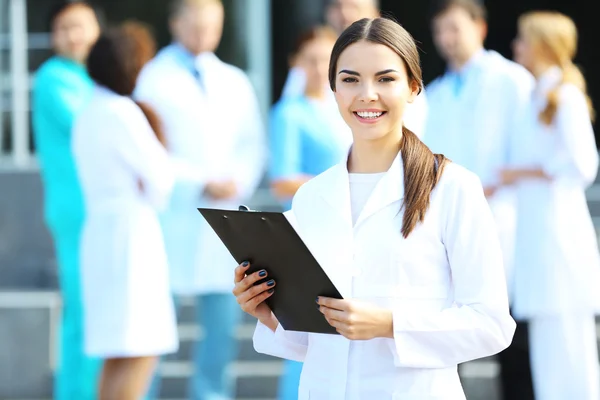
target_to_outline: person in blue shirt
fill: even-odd
[[[442,153],[454,162],[476,174],[482,182],[487,200],[494,216],[502,247],[509,294],[509,299],[513,300],[513,272],[512,263],[517,216],[514,189],[501,186],[501,172],[509,161],[509,145],[512,134],[519,122],[515,115],[528,104],[534,85],[534,78],[525,68],[507,59],[495,51],[486,49],[484,43],[488,28],[486,8],[480,0],[435,0],[431,9],[433,41],[440,56],[447,64],[447,70],[427,86],[428,111],[422,140],[434,153]],[[509,348],[498,355],[498,360],[501,367],[499,380],[504,398],[512,400],[529,399],[534,398],[529,366],[526,322],[518,320],[514,340]]]
[[[328,68],[330,55],[337,37],[336,32],[326,27],[314,27],[300,36],[290,62],[294,67],[302,70],[307,80],[303,94],[283,96],[273,107],[270,117],[270,157],[269,174],[272,191],[286,210],[290,208],[292,198],[300,186],[313,177],[325,171],[347,156],[352,139],[351,133],[342,118],[335,102],[330,101],[331,94],[328,88]],[[299,379],[303,363],[286,360],[283,375],[280,382],[278,398],[288,400],[297,399]]]
[[[83,322],[79,270],[79,241],[85,213],[81,191],[71,150],[71,129],[75,117],[91,96],[93,84],[88,76],[84,63],[91,48],[99,36],[100,29],[95,10],[83,1],[65,2],[57,6],[51,14],[50,27],[55,55],[44,63],[35,74],[32,99],[33,132],[44,190],[45,221],[53,238],[58,266],[59,282],[63,305],[59,339],[59,352],[53,398],[57,400],[85,400],[95,398],[100,361],[85,356],[83,348]]]

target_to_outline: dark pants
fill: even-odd
[[[499,378],[500,382],[500,386],[503,394],[502,398],[505,400],[533,400],[534,398],[530,367],[528,336],[528,328],[526,322],[517,322],[517,326],[512,343],[509,347],[498,355],[501,370]]]

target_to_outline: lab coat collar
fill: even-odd
[[[94,91],[96,95],[104,97],[126,97],[120,95],[107,87],[99,84],[95,84],[94,87]]]
[[[378,182],[366,203],[355,224],[355,228],[365,220],[387,206],[404,198],[404,177],[403,162],[400,150],[388,170]],[[338,164],[330,170],[330,174],[326,174],[321,189],[321,195],[330,206],[339,213],[343,215],[345,219],[351,226],[352,222],[349,176],[346,160]]]
[[[451,75],[456,75],[465,76],[471,71],[475,69],[479,66],[483,64],[487,51],[483,48],[478,51],[458,70],[453,70],[449,68],[446,72]]]
[[[553,66],[546,71],[537,79],[536,86],[534,91],[535,95],[540,95],[544,96],[551,90],[557,86],[560,82],[563,74],[561,69],[557,66]]]
[[[212,63],[216,63],[220,61],[214,53],[210,52],[205,52],[195,55],[188,51],[181,43],[176,42],[172,44],[172,49],[176,56],[178,60],[182,65],[191,70],[200,68]]]

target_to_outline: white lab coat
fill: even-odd
[[[234,179],[240,194],[231,200],[217,201],[198,194],[203,192],[202,185],[178,184],[169,208],[162,218],[166,245],[171,267],[172,286],[175,293],[185,295],[230,292],[233,286],[231,278],[231,265],[234,260],[224,245],[195,208],[200,207],[227,209],[236,209],[251,197],[263,176],[266,154],[266,141],[259,106],[250,81],[240,69],[222,62],[213,53],[204,53],[196,58],[196,65],[202,73],[202,88],[192,74],[177,60],[172,44],[161,51],[143,70],[138,80],[135,97],[153,106],[163,121],[168,141],[169,151],[174,155],[203,165],[207,180],[221,180]]]
[[[417,97],[413,103],[407,105],[405,111],[403,124],[420,138],[422,136],[427,113],[427,98],[424,90]],[[306,83],[306,74],[300,67],[292,67],[289,71],[282,93],[282,98],[296,96],[304,94]],[[328,85],[327,90],[330,100],[335,103],[335,98]]]
[[[484,187],[499,185],[499,171],[507,165],[510,136],[515,127],[515,116],[529,101],[534,82],[533,76],[521,66],[506,59],[494,51],[481,50],[464,67],[461,73],[463,81],[460,93],[456,94],[454,90],[455,81],[451,73],[447,73],[433,81],[427,88],[429,114],[427,116],[423,141],[434,153],[442,153],[456,163],[463,166],[478,175]],[[505,260],[505,265],[509,287],[509,295],[512,290],[512,258],[516,217],[514,191],[510,188],[502,188],[488,200],[496,221]]]
[[[520,181],[515,185],[518,201],[518,221],[515,254],[515,289],[514,312],[517,317],[527,318],[552,315],[564,315],[577,312],[592,315],[600,310],[600,258],[595,231],[586,201],[585,190],[595,179],[598,168],[598,154],[589,114],[583,93],[573,85],[565,84],[560,88],[557,114],[552,125],[545,125],[539,119],[539,114],[547,102],[547,93],[560,82],[563,73],[557,68],[552,68],[539,79],[532,101],[524,110],[522,119],[511,146],[511,166],[517,168],[541,168],[553,178],[549,180],[533,179]]]
[[[431,203],[423,224],[419,224],[406,240],[401,234],[403,212],[399,212],[404,194],[402,160],[399,154],[388,172],[379,180],[353,228],[350,206],[349,179],[345,161],[302,186],[294,198],[292,209],[287,215],[304,242],[343,296],[371,303],[393,311],[394,339],[380,338],[363,341],[349,341],[342,336],[286,331],[279,325],[275,333],[259,322],[254,335],[254,347],[258,352],[304,362],[299,391],[299,400],[369,400],[373,399],[432,400],[465,400],[457,372],[457,364],[501,352],[511,342],[515,324],[509,314],[501,252],[492,216],[476,176],[455,164],[449,164],[431,196]]]
[[[72,147],[85,199],[86,217],[81,244],[81,270],[84,314],[85,318],[85,350],[90,355],[104,357],[123,357],[157,355],[175,352],[178,346],[174,310],[170,293],[167,259],[157,212],[166,206],[174,184],[177,170],[153,132],[141,110],[132,100],[102,88],[97,88],[90,104],[78,117],[74,126]],[[143,191],[137,184],[143,181]]]

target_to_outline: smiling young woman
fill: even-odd
[[[270,274],[266,269],[247,275],[248,262],[236,267],[234,293],[242,309],[258,319],[253,343],[258,352],[304,362],[299,392],[300,400],[393,399],[434,399],[465,400],[457,372],[459,363],[494,354],[506,348],[511,340],[516,325],[509,314],[502,258],[494,222],[478,178],[463,168],[430,151],[403,123],[406,105],[414,100],[422,87],[419,57],[414,41],[408,32],[391,20],[378,18],[356,21],[340,36],[332,51],[329,76],[341,114],[352,131],[353,144],[347,159],[304,184],[295,195],[291,210],[286,216],[342,295],[343,299],[319,297],[316,305],[340,336],[286,331],[264,301],[276,291],[295,289],[278,286],[274,280],[255,286],[255,282]]]

